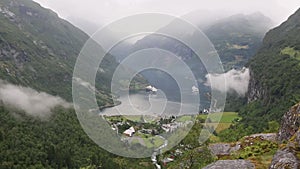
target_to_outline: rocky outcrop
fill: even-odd
[[[295,135],[295,140],[298,144],[299,148],[300,146],[300,128]]]
[[[299,169],[300,167],[300,162],[297,156],[300,152],[300,129],[299,131],[300,123],[300,103],[291,108],[288,112],[285,113],[282,119],[281,125],[279,130],[277,139],[280,143],[284,143],[285,144],[281,144],[281,149],[277,151],[272,160],[271,164],[270,169]]]
[[[289,111],[285,113],[282,119],[281,125],[278,134],[278,141],[282,142],[284,141],[288,141],[298,130],[300,126],[300,103],[292,107]]]
[[[243,142],[229,143],[219,143],[211,144],[210,143],[209,148],[212,154],[219,157],[222,156],[228,156],[232,153],[237,151],[248,146],[250,146],[256,141],[268,141],[275,142],[276,140],[276,133],[261,133],[257,134],[254,134],[249,136],[245,136],[243,140]]]
[[[212,154],[216,156],[225,156],[229,155],[233,152],[237,151],[241,148],[240,144],[237,143],[233,145],[229,143],[215,143],[217,144],[213,144],[209,145],[209,148]]]
[[[253,165],[250,161],[244,160],[220,160],[203,168],[204,169],[253,169],[255,168],[254,163]]]
[[[253,72],[250,67],[250,78],[249,82],[247,98],[248,102],[249,103],[263,98],[265,94],[265,91],[259,82],[259,81],[254,78],[255,77]]]
[[[277,151],[273,158],[271,165],[269,169],[299,169],[300,165],[299,166],[299,161],[296,156],[291,150],[287,149],[283,150],[281,150]]]
[[[275,142],[276,140],[276,135],[278,134],[274,133],[258,133],[260,134],[256,134],[250,135],[250,137],[257,138],[258,137],[262,140],[271,141]]]

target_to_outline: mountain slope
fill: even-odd
[[[210,25],[206,25],[206,28],[202,31],[206,34],[213,44],[218,52],[222,62],[226,70],[230,69],[234,66],[243,67],[250,57],[254,55],[260,45],[264,35],[272,25],[272,21],[268,18],[259,13],[255,13],[250,15],[244,15],[240,14],[232,16],[227,18],[221,19]],[[159,47],[173,52],[185,60],[191,58],[193,54],[187,47],[176,40],[155,35],[150,35],[136,42],[133,48],[133,51],[149,47]],[[161,29],[165,29],[169,26],[175,26],[171,24]],[[190,34],[185,36],[191,36]]]
[[[252,58],[248,64],[251,71],[251,76],[248,94],[248,106],[240,113],[243,117],[243,123],[252,126],[256,126],[256,131],[261,131],[266,125],[268,121],[274,120],[279,121],[283,114],[281,113],[288,110],[288,108],[300,101],[300,88],[299,84],[300,80],[300,16],[300,8],[296,13],[291,16],[288,20],[278,27],[268,32],[265,37],[261,48],[256,55]]]
[[[217,50],[225,70],[227,71],[233,68],[242,68],[249,59],[249,58],[255,54],[261,44],[264,35],[271,26],[272,24],[270,19],[258,13],[248,15],[241,15],[243,14],[236,15],[216,21],[211,25],[206,25],[204,32],[208,37]],[[200,92],[203,107],[208,107],[210,103],[207,97],[210,91],[209,87],[205,86],[204,83],[206,79],[207,72],[204,65],[201,63],[192,50],[182,43],[175,39],[164,37],[155,34],[151,34],[137,41],[129,52],[121,49],[119,51],[113,51],[118,60],[121,60],[129,54],[142,49],[151,48],[160,48],[172,52],[182,59],[192,70],[199,81],[198,86],[201,92]],[[178,91],[178,87],[176,83],[173,79],[166,75],[152,71],[147,74],[143,72],[143,76],[153,85],[164,91],[169,99],[174,97],[176,101],[179,95],[175,95],[173,91]],[[178,32],[178,34],[182,35],[187,39],[193,36],[193,32]],[[179,27],[177,26],[175,21],[165,27],[161,28],[162,30]],[[180,73],[181,68],[177,68]]]
[[[214,24],[204,31],[215,46],[223,63],[225,70],[231,69],[233,67],[243,67],[252,56],[256,53],[260,46],[263,38],[266,32],[271,28],[272,24],[271,20],[260,13],[256,13],[248,15],[239,14],[221,20]]]
[[[55,13],[50,10],[42,8],[40,5],[30,0],[4,0],[0,2],[0,52],[0,78],[15,84],[26,86],[55,95],[58,95],[71,102],[71,89],[73,68],[78,55],[85,42],[88,40],[89,36],[66,21],[59,18]],[[103,104],[111,101],[107,90],[110,83],[110,76],[117,64],[113,57],[108,55],[104,61],[104,73],[99,73],[101,78],[96,79],[97,88],[101,91],[100,97],[104,100]]]

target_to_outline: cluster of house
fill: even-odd
[[[166,124],[162,124],[162,126],[161,126],[164,131],[168,133],[169,132],[173,132],[174,131],[182,125],[183,124],[175,122],[173,123]]]
[[[186,127],[187,123],[177,122],[172,122],[174,123],[162,124],[161,127],[166,133],[175,131],[177,129],[181,127]],[[138,130],[139,133],[146,134],[152,134],[157,135],[160,133],[155,129],[146,129],[142,128],[144,129]],[[136,131],[132,125],[131,127],[124,131],[123,133],[125,136],[132,137],[135,133]]]
[[[167,124],[162,124],[162,126],[161,126],[164,131],[168,133],[168,132],[172,132],[179,128],[183,128],[187,127],[188,124],[193,123],[192,121],[178,122],[174,121],[176,122],[172,122]]]
[[[161,129],[163,129],[166,133],[173,132],[179,128],[181,128],[188,127],[186,126],[190,123],[192,123],[192,121],[180,122],[174,121],[174,120],[169,123],[165,124],[161,124]],[[151,134],[158,135],[159,133],[160,132],[156,129],[147,129],[143,128],[137,131],[138,132],[142,134]],[[125,136],[132,137],[136,131],[134,127],[132,125],[131,127],[124,131],[123,133]],[[114,130],[117,127],[113,127]],[[115,125],[119,125],[121,124],[117,124]]]
[[[150,134],[157,135],[160,133],[155,129],[145,129],[143,128],[137,131],[137,132],[142,134]],[[136,133],[136,131],[132,125],[131,127],[123,132],[124,135],[126,136],[131,137]]]

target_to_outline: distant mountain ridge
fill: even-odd
[[[205,27],[204,32],[210,40],[218,52],[224,68],[227,71],[233,68],[241,69],[247,62],[257,51],[261,45],[264,34],[272,27],[272,21],[268,18],[259,13],[253,13],[255,14],[246,15],[240,14],[214,21]],[[122,60],[130,53],[132,53],[142,49],[151,48],[160,48],[172,52],[184,61],[194,72],[199,81],[198,85],[205,101],[207,93],[209,93],[209,89],[203,84],[206,80],[205,76],[207,73],[205,67],[196,56],[194,52],[185,45],[178,41],[178,40],[160,36],[155,34],[150,34],[139,40],[131,47],[127,45],[128,50],[123,51],[124,48],[120,47],[120,51],[116,50],[113,53],[117,56],[117,60]],[[143,76],[151,83],[164,91],[169,95],[173,95],[174,91],[178,91],[178,88],[173,79],[165,75],[156,72],[151,76],[149,72]],[[189,36],[193,36],[194,32],[177,32],[182,36],[189,39]],[[170,28],[178,28],[175,21],[165,27],[161,28],[162,30]],[[200,27],[204,27],[203,25],[197,25]]]
[[[248,14],[250,15],[239,14],[223,19],[212,25],[204,31],[208,37],[215,46],[223,63],[225,70],[227,70],[233,67],[243,67],[252,56],[256,53],[260,46],[263,38],[266,32],[271,28],[273,24],[272,20],[266,17],[260,13]]]
[[[215,21],[206,26],[207,27],[203,31],[208,37],[218,52],[225,68],[227,70],[233,66],[237,66],[242,67],[248,60],[252,56],[253,56],[259,47],[263,38],[264,34],[270,29],[273,24],[271,20],[260,13],[256,13],[248,15],[240,14],[235,15]],[[193,52],[185,46],[174,40],[169,38],[164,38],[160,36],[154,35],[148,35],[142,39],[137,41],[133,47],[133,51],[149,47],[156,47],[168,50],[176,54],[185,60],[191,58],[193,54]],[[165,29],[168,27],[175,26],[172,23],[161,29]],[[192,36],[192,31],[185,36]]]

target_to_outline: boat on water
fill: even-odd
[[[150,92],[155,93],[159,90],[153,86],[150,85],[146,87],[146,92]]]
[[[199,88],[198,88],[195,86],[192,87],[192,92],[194,93],[198,93],[199,92]]]

